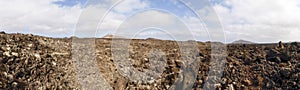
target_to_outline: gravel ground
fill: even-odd
[[[144,90],[179,89],[193,89],[200,90],[204,88],[221,90],[225,89],[230,90],[250,89],[251,90],[263,89],[296,90],[300,90],[300,44],[295,42],[294,43],[264,44],[230,44],[226,45],[227,51],[224,60],[224,66],[219,69],[212,68],[219,64],[211,61],[212,53],[211,45],[225,45],[220,43],[184,41],[176,42],[175,41],[151,39],[133,39],[135,40],[117,39],[123,43],[130,42],[128,46],[128,58],[124,59],[117,53],[122,53],[124,50],[110,46],[113,45],[112,39],[96,39],[93,48],[88,48],[85,46],[90,44],[82,43],[82,45],[77,45],[72,49],[72,38],[51,38],[26,34],[6,34],[2,32],[0,35],[0,89],[39,89],[43,90],[64,89],[82,89],[97,84],[100,88],[104,85],[111,85],[110,89],[123,90],[141,89]],[[144,73],[148,77],[147,81],[131,80],[134,76],[139,77],[137,73]],[[107,84],[91,79],[81,79],[90,76],[106,79]],[[121,66],[118,64],[128,63],[132,63],[128,66]],[[85,61],[94,57],[95,61]],[[77,39],[83,41],[87,41],[87,39]],[[178,87],[174,85],[180,85],[183,87]],[[90,63],[86,66],[84,66],[85,63]],[[120,62],[119,59],[126,60]],[[77,55],[75,59],[73,55]],[[217,76],[218,72],[221,75]],[[185,49],[180,49],[182,47]]]

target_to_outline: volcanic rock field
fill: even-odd
[[[214,42],[174,41],[169,40],[149,39],[135,39],[131,40],[125,39],[118,39],[119,41],[130,42],[128,46],[129,51],[127,61],[129,61],[136,71],[143,72],[155,72],[160,74],[149,73],[153,78],[147,82],[135,81],[121,73],[124,69],[120,70],[115,63],[123,63],[113,57],[119,55],[111,51],[118,48],[112,47],[113,38],[96,38],[94,44],[95,46],[94,51],[96,68],[112,89],[117,90],[148,90],[187,89],[200,90],[205,89],[228,90],[279,90],[300,90],[300,43],[295,42],[287,43],[253,44],[225,44]],[[74,51],[72,47],[73,41],[75,37],[71,38],[52,38],[27,34],[9,34],[2,32],[0,34],[0,90],[79,90],[84,89],[77,71],[78,67],[74,64],[79,62],[74,61],[72,54],[85,50]],[[224,59],[216,62],[212,62],[212,45],[222,46],[226,47]],[[177,43],[194,43],[195,47],[180,47]],[[219,69],[212,68],[220,62],[224,62],[224,66]],[[220,76],[210,76],[215,73],[220,73]],[[189,63],[183,60],[190,60],[195,61]],[[184,85],[181,87],[176,87],[176,85]],[[192,74],[188,71],[195,71]],[[86,47],[80,45],[76,47]],[[133,75],[137,73],[130,73]],[[184,50],[179,49],[184,48]],[[189,57],[184,57],[186,55]]]

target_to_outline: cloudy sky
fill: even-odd
[[[230,42],[241,39],[255,42],[259,42],[300,41],[300,0],[215,0],[184,0],[180,1],[174,0],[88,0],[90,1],[84,0],[0,0],[0,31],[4,31],[10,33],[29,33],[46,36],[57,37],[68,37],[74,35],[79,36],[92,37],[96,36],[100,37],[106,34],[114,34],[122,36],[141,38],[151,37],[165,39],[188,40],[193,39],[201,41],[206,41],[211,40],[215,41]]]

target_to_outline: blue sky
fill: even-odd
[[[66,6],[71,7],[78,4],[83,5],[88,1],[86,0],[65,0],[61,1],[56,1],[52,3],[59,5],[60,6]]]
[[[190,11],[189,8],[188,8],[181,2],[177,0],[172,0],[174,1],[170,0],[140,0],[142,1],[151,3],[150,6],[152,8],[160,8],[168,10],[172,12],[176,13],[176,15],[182,16],[187,12],[185,11]],[[55,4],[61,7],[71,7],[77,5],[85,6],[84,5],[90,0],[61,0],[63,1],[58,1],[52,2]],[[233,8],[231,7],[233,6],[227,5],[224,3],[224,0],[210,0],[210,3],[203,3],[205,4],[218,5],[218,4],[228,8],[229,9]],[[207,5],[202,5],[200,3],[198,7],[205,6]],[[101,0],[97,0],[100,2],[101,2]]]
[[[170,12],[171,12],[179,16],[183,16],[187,13],[194,13],[191,10],[180,1],[176,0],[141,0],[141,1],[150,3],[150,7],[148,8],[157,8],[167,10]],[[64,1],[60,1],[52,2],[55,4],[61,7],[71,7],[79,4],[79,5],[83,6],[89,1],[87,0],[62,0]],[[222,2],[222,0],[212,0],[211,4],[218,4]],[[204,5],[200,5],[197,7],[206,6]],[[97,0],[100,2],[101,2],[101,0]]]
[[[186,11],[190,11],[189,8],[188,8],[182,4],[174,4],[173,1],[169,0],[140,0],[142,1],[146,1],[150,3],[150,8],[158,8],[168,10],[173,13],[177,13],[175,14],[183,17],[186,12]],[[64,1],[60,1],[52,2],[55,4],[61,7],[70,7],[80,4],[78,5],[84,6],[87,2],[89,0],[62,0]],[[174,1],[174,2],[178,3],[182,3],[179,1]]]

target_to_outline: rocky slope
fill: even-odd
[[[197,47],[191,48],[187,48],[188,52],[180,51],[179,43],[190,43],[188,42],[179,42],[162,40],[150,39],[141,40],[135,39],[130,41],[125,39],[124,42],[131,42],[129,46],[129,59],[127,59],[137,71],[143,72],[154,71],[162,73],[150,82],[140,82],[134,81],[120,73],[120,71],[115,64],[116,60],[113,56],[111,44],[112,44],[112,39],[107,38],[105,39],[96,39],[95,46],[96,63],[102,75],[112,88],[118,90],[128,89],[126,90],[136,89],[149,90],[172,89],[174,84],[176,84],[181,81],[191,82],[193,81],[187,80],[191,75],[185,73],[182,67],[186,67],[186,62],[182,61],[182,54],[191,55],[185,58],[197,61],[197,69],[191,68],[196,71],[195,82],[190,87],[197,90],[204,88],[213,89],[215,86],[217,90],[224,89],[231,90],[248,89],[252,90],[261,89],[289,89],[300,90],[300,43],[288,43],[278,47],[278,44],[266,44],[262,45],[256,44],[231,44],[227,45],[227,52],[224,70],[219,80],[216,79],[208,80],[210,67],[214,65],[211,61],[211,43],[205,43],[197,42]],[[0,33],[0,89],[82,89],[81,83],[79,84],[72,58],[72,39],[69,38],[61,39],[50,38],[38,36],[21,34],[10,34]],[[204,83],[211,83],[211,82],[215,84],[205,86]],[[160,60],[160,62],[153,62],[153,60]],[[215,73],[220,71],[211,71]],[[200,51],[195,51],[196,48]],[[162,62],[165,66],[161,65]]]
[[[19,34],[6,34],[2,33],[0,36],[0,88],[3,89],[43,89],[41,90],[48,89],[70,89],[79,88],[75,76],[70,55],[70,43],[67,44],[68,40],[64,40],[52,39],[38,36]]]

